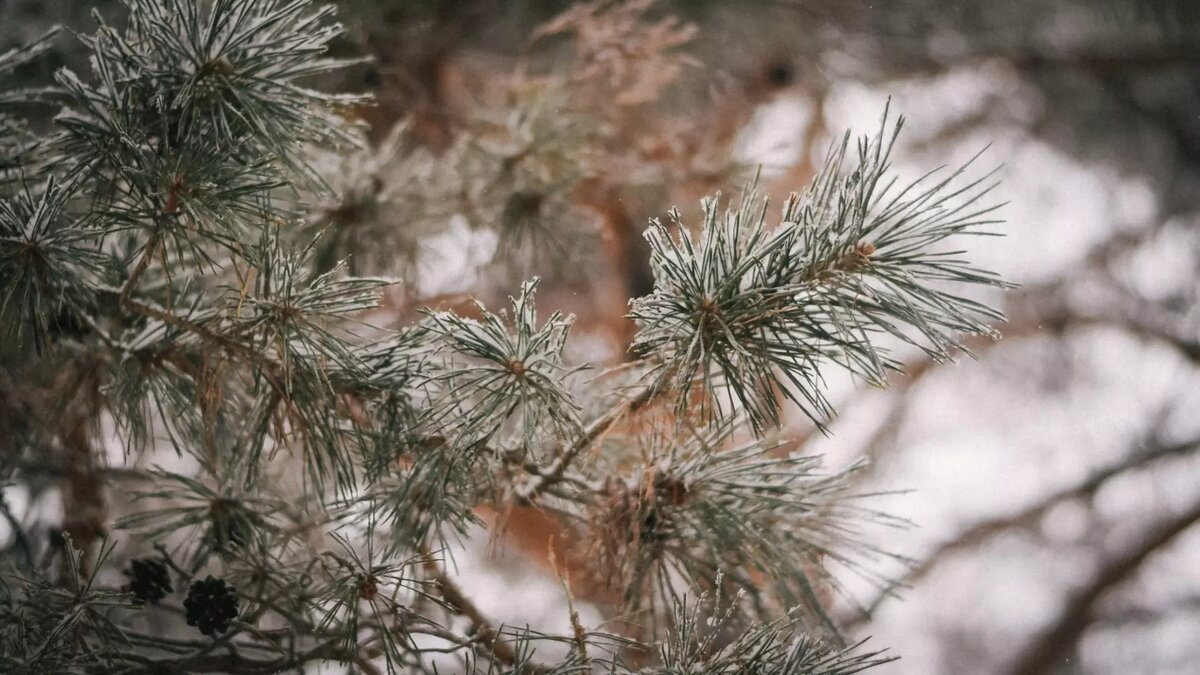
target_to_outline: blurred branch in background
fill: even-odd
[[[1181,534],[1200,522],[1200,502],[1188,511],[1153,527],[1142,542],[1103,563],[1089,582],[1068,596],[1066,607],[1032,643],[1027,649],[1019,653],[1010,672],[1014,675],[1025,675],[1052,672],[1058,668],[1064,656],[1072,650],[1094,619],[1096,604],[1112,589],[1124,583],[1140,571],[1143,564],[1149,557],[1170,544]]]

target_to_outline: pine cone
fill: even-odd
[[[206,636],[224,632],[228,629],[230,622],[238,613],[238,599],[235,589],[223,580],[215,578],[210,575],[206,579],[192,583],[187,597],[184,602],[188,625],[195,626]]]
[[[174,590],[167,567],[162,560],[146,558],[144,559],[135,559],[130,562],[131,568],[123,573],[131,579],[129,589],[140,603],[156,603],[166,595]]]

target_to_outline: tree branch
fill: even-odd
[[[900,586],[915,583],[926,576],[945,559],[957,552],[976,546],[981,542],[1006,530],[1031,526],[1055,505],[1068,500],[1086,497],[1093,494],[1103,485],[1116,476],[1159,460],[1188,454],[1200,450],[1200,439],[1192,439],[1186,442],[1171,444],[1156,444],[1126,457],[1120,461],[1096,471],[1084,481],[1053,493],[1015,513],[982,521],[966,529],[953,539],[941,544],[928,554],[901,579],[887,588],[870,604],[864,614],[850,621],[856,623],[867,620],[883,601],[892,596],[894,590]]]
[[[1109,561],[1098,572],[1089,583],[1074,593],[1057,619],[1018,656],[1009,672],[1013,675],[1037,675],[1048,672],[1063,660],[1064,654],[1074,646],[1092,622],[1095,605],[1110,591],[1133,577],[1152,554],[1170,544],[1175,538],[1200,522],[1200,501],[1188,511],[1161,525],[1143,540],[1139,545]]]
[[[550,487],[562,480],[567,469],[577,456],[588,448],[599,438],[609,431],[615,424],[626,416],[646,407],[661,391],[661,379],[657,379],[654,384],[648,385],[635,396],[613,407],[605,414],[595,420],[584,429],[580,437],[553,460],[548,466],[538,469],[531,479],[517,488],[515,492],[517,502],[522,505],[528,505],[538,496]]]
[[[442,570],[429,550],[422,544],[420,551],[423,560],[422,564],[427,573],[433,578],[443,599],[452,610],[467,618],[471,623],[471,630],[476,633],[495,658],[508,665],[514,666],[518,665],[518,658],[511,646],[501,638],[498,632],[492,628],[490,622],[474,604]],[[524,675],[534,675],[545,672],[544,668],[529,664],[522,664],[519,671]]]

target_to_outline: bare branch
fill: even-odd
[[[1200,502],[1188,511],[1159,525],[1138,545],[1105,563],[1088,583],[1073,593],[1060,614],[1014,661],[1009,671],[1013,675],[1038,675],[1049,672],[1062,661],[1062,656],[1071,649],[1092,623],[1096,604],[1108,593],[1137,574],[1143,563],[1155,553],[1169,545],[1174,539],[1200,522]]]

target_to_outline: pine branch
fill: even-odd
[[[305,83],[349,63],[327,55],[342,28],[310,0],[127,0],[128,20],[82,36],[92,72],[59,71],[52,97],[63,107],[45,137],[0,141],[1,171],[30,172],[17,191],[0,184],[0,312],[35,349],[18,344],[10,371],[24,375],[86,367],[87,384],[33,382],[29,401],[64,400],[21,428],[4,480],[71,482],[94,497],[102,486],[133,488],[130,512],[116,521],[140,542],[157,543],[160,559],[131,561],[129,593],[95,584],[110,548],[79,558],[93,533],[80,529],[61,555],[61,580],[0,578],[0,668],[54,672],[85,670],[270,672],[335,659],[364,670],[423,670],[437,654],[496,672],[579,675],[600,669],[631,674],[624,657],[657,653],[640,672],[851,674],[887,660],[845,645],[824,605],[842,587],[829,568],[839,565],[878,583],[870,563],[889,554],[869,546],[856,529],[863,522],[899,523],[860,505],[847,472],[823,473],[817,458],[779,453],[781,441],[764,437],[791,401],[821,425],[833,414],[821,377],[833,365],[879,385],[897,364],[885,343],[908,342],[943,360],[1001,315],[960,292],[967,286],[1006,286],[947,249],[949,238],[983,231],[993,223],[984,182],[959,183],[960,172],[893,189],[887,121],[847,159],[849,141],[836,148],[810,188],[786,201],[777,221],[768,222],[766,205],[749,193],[723,215],[717,197],[704,202],[704,222],[693,232],[675,211],[675,232],[656,222],[649,229],[655,290],[632,303],[637,363],[584,382],[566,349],[573,318],[555,312],[539,319],[534,301],[537,278],[518,287],[509,311],[428,312],[420,323],[391,332],[361,321],[392,282],[355,274],[367,264],[390,272],[419,260],[421,244],[454,217],[497,234],[497,263],[521,264],[549,251],[570,266],[583,188],[642,151],[614,157],[614,114],[572,100],[589,80],[603,79],[617,106],[648,105],[656,97],[639,75],[673,81],[687,58],[662,53],[689,40],[693,29],[647,16],[648,2],[599,3],[570,13],[546,30],[578,38],[575,69],[504,88],[510,100],[465,126],[443,155],[413,148],[402,127],[380,148],[363,150],[364,134],[345,118],[364,98],[312,91]],[[615,582],[607,612],[647,609],[639,641],[573,625],[569,636],[494,627],[430,554],[434,544],[467,535],[478,511],[500,503],[537,506],[577,538],[562,550],[575,575]],[[130,466],[115,471],[42,451],[68,446],[91,454],[98,420],[110,415]],[[169,627],[164,638],[124,629],[136,611]],[[159,444],[188,459],[173,470],[131,468],[154,462]],[[534,661],[535,647],[551,640],[570,650],[558,664]],[[639,54],[599,58],[610,35],[623,35]],[[0,55],[0,76],[46,47]],[[716,599],[690,606],[679,598],[694,588],[710,588]],[[171,633],[183,619],[210,638],[189,641]],[[438,624],[450,614],[467,619],[468,636]],[[187,582],[186,599],[166,597],[172,578]],[[0,93],[0,107],[31,92]]]
[[[888,158],[903,120],[886,136],[887,113],[878,133],[859,142],[857,166],[847,174],[843,169],[850,137],[835,151],[805,194],[790,196],[774,229],[766,226],[766,204],[750,192],[721,217],[717,199],[703,201],[704,221],[695,239],[676,210],[670,216],[681,237],[673,239],[665,226],[655,221],[647,232],[655,274],[655,293],[633,301],[631,315],[640,326],[631,348],[638,353],[659,355],[674,388],[684,393],[698,389],[704,394],[697,415],[702,421],[726,419],[744,412],[757,434],[779,425],[780,395],[794,403],[819,426],[834,413],[822,390],[821,367],[835,364],[879,386],[899,366],[878,343],[884,334],[918,347],[935,360],[948,361],[962,334],[998,335],[985,321],[1004,319],[997,311],[945,288],[946,284],[1009,287],[993,274],[973,269],[966,261],[937,247],[953,235],[984,234],[996,206],[976,205],[991,190],[983,178],[958,186],[966,166],[935,182],[930,174],[900,189],[888,174]],[[692,399],[679,396],[676,415],[685,419]]]
[[[564,381],[573,371],[562,366],[562,352],[573,317],[564,317],[556,311],[539,327],[533,296],[539,281],[535,279],[522,285],[519,295],[511,299],[512,316],[490,314],[480,304],[481,321],[464,319],[452,313],[430,313],[429,330],[444,342],[447,355],[430,381],[444,387],[445,393],[434,407],[429,421],[435,428],[448,430],[444,434],[455,447],[468,447],[480,443],[504,443],[510,431],[522,452],[533,452],[541,438],[561,439],[574,433],[579,426],[579,407]]]

